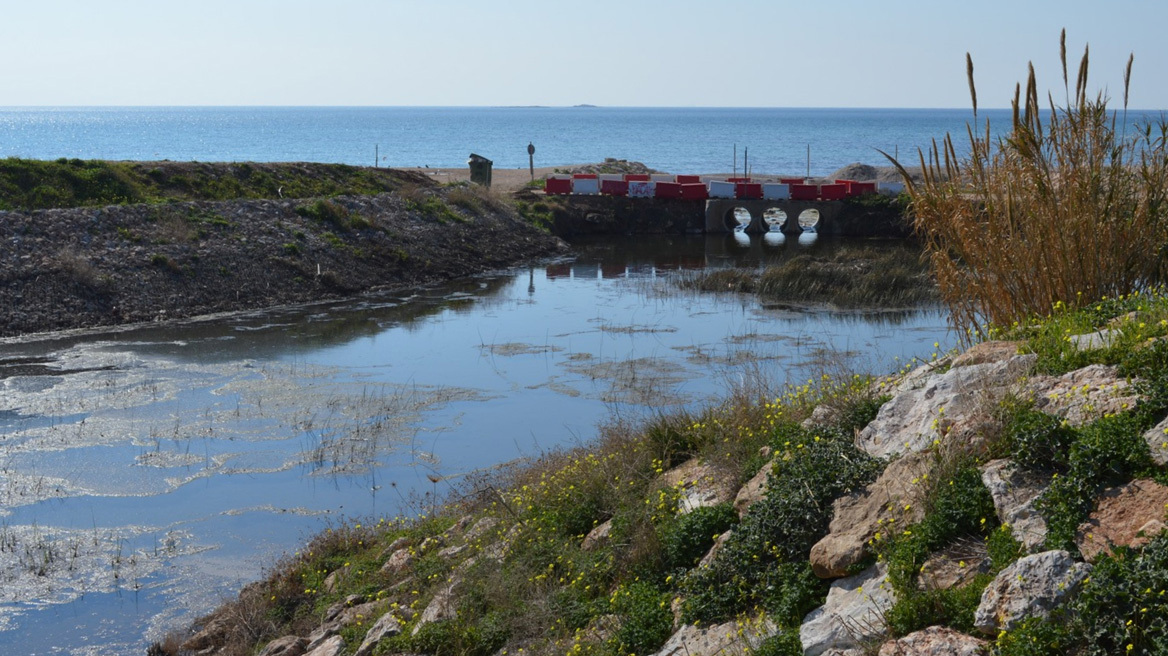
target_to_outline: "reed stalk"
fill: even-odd
[[[1091,95],[1087,87],[1089,56],[1085,49],[1078,72],[1073,96],[1068,87],[1064,106],[1057,105],[1049,93],[1045,108],[1040,104],[1033,64],[1024,88],[1015,87],[1012,131],[992,141],[988,120],[983,133],[968,125],[969,154],[959,158],[950,136],[918,155],[925,170],[922,182],[914,182],[900,163],[885,153],[906,179],[915,224],[954,325],[974,341],[991,325],[1005,325],[1046,314],[1059,304],[1074,308],[1105,298],[1130,293],[1162,282],[1168,272],[1168,122],[1162,119],[1140,125],[1129,135],[1126,116],[1132,58],[1125,69],[1123,113],[1108,109],[1108,97],[1102,92]],[[977,120],[972,58],[967,57],[967,74]],[[1068,82],[1064,32],[1059,44],[1065,86]]]

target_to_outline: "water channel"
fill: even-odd
[[[800,382],[845,359],[854,370],[885,373],[954,342],[939,308],[858,312],[768,304],[751,296],[680,291],[676,279],[707,267],[758,267],[811,250],[830,250],[838,243],[771,235],[609,239],[578,246],[575,258],[412,291],[309,306],[98,332],[44,335],[0,343],[0,653],[141,654],[150,640],[212,608],[332,521],[396,516],[443,494],[465,473],[589,441],[601,421],[711,403],[747,377],[763,375],[775,383]]]

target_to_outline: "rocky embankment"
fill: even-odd
[[[847,382],[808,407],[805,388],[754,411],[744,406],[651,427],[637,440],[598,447],[521,473],[509,489],[486,486],[479,502],[453,504],[435,518],[328,533],[201,624],[177,652],[230,655],[242,639],[263,643],[262,656],[431,653],[640,654],[700,656],[753,653],[851,656],[949,654],[1159,653],[1168,640],[1168,532],[1168,421],[1164,382],[1168,369],[1168,301],[1131,299],[1132,311],[1078,334],[1056,321],[1016,341],[990,341],[871,383]],[[270,607],[290,619],[259,632],[234,620],[245,610]],[[751,477],[735,469],[732,440],[755,444],[762,432],[765,444],[747,459],[764,462]],[[670,465],[669,452],[692,455]]]
[[[0,212],[0,307],[4,308],[0,337],[50,330],[150,321],[337,298],[373,290],[430,283],[565,252],[566,244],[522,220],[509,205],[467,186],[439,187],[419,177],[394,181],[397,191],[375,195],[336,196],[329,199],[248,199],[155,203]]]

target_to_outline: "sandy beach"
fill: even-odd
[[[809,178],[816,183],[828,182],[837,177],[864,180],[899,181],[901,176],[890,166],[876,167],[852,164],[837,171],[831,176]],[[527,168],[516,169],[495,167],[492,172],[492,189],[504,193],[512,193],[527,185],[532,179],[531,171]],[[469,180],[469,168],[444,168],[406,167],[398,170],[414,172],[428,176],[437,183],[449,183]],[[601,166],[599,164],[566,164],[552,167],[538,167],[534,169],[534,179],[538,180],[559,172],[575,171],[587,167]],[[802,173],[762,173],[751,171],[751,178],[759,182],[775,182],[781,177],[800,177]],[[697,173],[704,181],[715,180],[724,180],[735,175],[732,171],[719,173]]]

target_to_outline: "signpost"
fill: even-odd
[[[535,148],[533,144],[530,141],[527,147],[527,151],[529,155],[529,168],[532,182],[534,180],[534,168],[533,159]]]

